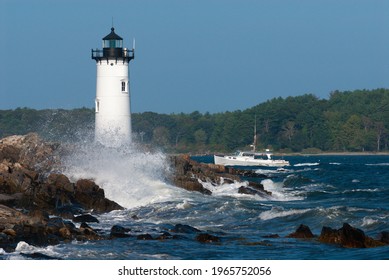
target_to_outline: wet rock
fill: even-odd
[[[0,161],[7,160],[13,163],[18,162],[28,169],[32,169],[36,171],[46,172],[54,170],[59,166],[60,162],[59,160],[60,156],[63,152],[58,144],[45,142],[35,133],[30,133],[26,135],[16,135],[7,137],[0,140]]]
[[[50,218],[46,225],[46,231],[50,234],[58,234],[59,236],[59,230],[66,227],[64,223],[62,218],[56,217],[54,218]]]
[[[277,234],[268,234],[270,235],[265,235],[261,237],[263,238],[279,238],[281,237]]]
[[[131,235],[127,233],[131,231],[131,229],[123,227],[123,226],[118,225],[114,225],[111,229],[110,234],[111,237],[120,238],[124,238],[131,237]]]
[[[61,191],[72,193],[74,192],[74,185],[70,182],[69,178],[62,174],[55,174],[53,173],[49,175],[46,181],[46,183],[54,186]]]
[[[389,244],[389,231],[384,231],[380,233],[380,235],[379,240],[384,243],[387,244]]]
[[[50,219],[49,215],[50,214],[45,211],[37,209],[33,210],[28,213],[29,220],[29,223],[33,224],[40,223],[46,224],[47,223],[51,220],[55,220],[55,218]]]
[[[262,197],[271,195],[271,192],[265,190],[262,184],[253,182],[249,182],[248,186],[242,186],[238,189],[238,193],[242,194],[253,195],[257,195]]]
[[[93,216],[89,214],[85,214],[83,215],[77,216],[73,218],[73,222],[82,223],[82,222],[89,223],[99,223],[99,220]]]
[[[13,227],[16,233],[16,237],[15,240],[16,242],[23,241],[27,242],[29,244],[36,246],[46,246],[52,244],[53,240],[49,240],[49,237],[44,225],[42,224],[31,224],[25,223],[27,224],[18,224]]]
[[[206,233],[201,233],[196,236],[196,240],[202,243],[218,243],[220,242],[220,238],[216,236]]]
[[[104,190],[102,189],[92,181],[85,179],[81,179],[76,182],[75,188],[75,192],[74,196],[76,201],[85,209],[93,209],[97,212],[109,212],[113,210],[122,210],[123,208],[117,203],[105,198]]]
[[[255,182],[250,181],[248,185],[250,187],[253,189],[254,189],[267,195],[271,195],[272,193],[264,189],[264,188],[263,184]]]
[[[149,234],[142,234],[137,236],[137,240],[154,240],[152,236]]]
[[[0,248],[3,248],[5,244],[6,245],[7,245],[13,241],[13,237],[3,232],[0,232]]]
[[[163,232],[161,235],[156,238],[156,240],[161,240],[172,239],[173,237],[170,233],[166,232]]]
[[[13,238],[16,237],[16,233],[15,230],[11,229],[5,229],[1,232]]]
[[[80,207],[73,204],[74,205],[67,205],[60,207],[57,208],[53,210],[53,214],[61,217],[65,219],[68,219],[72,220],[73,219],[75,215],[82,215],[80,214],[84,213],[84,209],[83,209]]]
[[[289,234],[287,237],[292,238],[313,238],[315,237],[308,226],[301,224],[294,233]]]
[[[383,242],[375,240],[365,235],[365,234],[362,230],[355,228],[348,224],[344,223],[341,229],[333,229],[329,227],[323,227],[321,233],[319,237],[319,241],[325,243],[336,244],[348,248],[365,248],[376,247],[385,245]]]
[[[17,210],[11,208],[0,204],[0,229],[2,228],[4,229],[11,228],[16,224],[17,224],[29,221],[29,217],[21,212]]]
[[[255,190],[251,188],[243,186],[241,186],[240,188],[239,186],[238,193],[242,194],[253,195],[255,195],[259,193]]]
[[[204,187],[203,186],[197,179],[193,178],[189,178],[185,176],[176,176],[174,182],[175,185],[184,189],[188,191],[192,191],[199,192],[203,194],[210,195],[212,194],[212,192]]]
[[[205,189],[200,182],[209,182],[215,185],[220,184],[225,178],[230,179],[233,181],[239,180],[239,176],[236,176],[226,173],[224,166],[222,166],[211,164],[200,163],[195,161],[191,159],[189,155],[174,155],[176,156],[171,156],[170,160],[172,164],[173,171],[173,175],[170,179],[175,186],[186,189],[190,191],[197,191],[208,195],[212,193],[209,190]]]
[[[171,230],[171,231],[175,233],[180,233],[191,234],[201,232],[201,231],[193,227],[188,225],[178,224]]]
[[[78,240],[101,240],[104,238],[97,234],[97,233],[94,229],[84,222],[82,223],[81,224],[79,229],[82,234],[82,236],[78,236]]]
[[[65,227],[60,228],[58,231],[58,235],[64,240],[71,240],[73,236],[71,231],[65,226]]]
[[[211,191],[203,187],[202,182],[210,183],[215,186],[222,184],[234,184],[237,182],[241,182],[241,176],[245,175],[250,176],[254,176],[254,174],[250,174],[250,171],[240,171],[230,167],[225,167],[220,165],[200,163],[190,159],[190,155],[177,155],[171,156],[170,160],[172,164],[173,174],[170,179],[175,186],[188,190],[199,192],[208,195],[212,195]],[[264,190],[262,184],[251,182],[249,184],[250,189],[241,189],[242,193],[264,195],[271,195],[271,193]]]
[[[37,260],[61,260],[61,258],[57,258],[55,257],[49,256],[45,254],[37,252],[33,252],[35,253],[21,253],[20,255],[27,258]]]

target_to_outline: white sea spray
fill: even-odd
[[[151,203],[174,199],[180,196],[180,190],[177,188],[168,184],[165,179],[169,172],[169,164],[166,155],[161,152],[156,152],[144,151],[135,145],[129,145],[118,148],[111,148],[91,143],[83,143],[76,146],[72,154],[67,157],[65,161],[65,168],[64,173],[74,181],[83,178],[91,179],[104,189],[106,197],[114,201],[127,208],[131,208],[146,205]]]

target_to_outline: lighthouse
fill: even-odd
[[[102,49],[92,49],[92,57],[96,62],[97,70],[96,87],[95,110],[95,141],[110,147],[118,147],[131,141],[131,123],[130,100],[129,71],[129,63],[134,57],[134,45],[132,49],[123,48],[123,39],[115,33],[113,26],[110,33],[102,39]]]

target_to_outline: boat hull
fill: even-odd
[[[231,166],[258,166],[277,167],[288,166],[289,162],[284,160],[262,159],[254,159],[250,157],[225,156],[220,156],[214,155],[214,163],[218,165]]]

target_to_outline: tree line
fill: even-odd
[[[197,111],[187,114],[161,114],[152,112],[136,113],[132,114],[132,127],[134,141],[146,145],[163,149],[168,152],[189,152],[196,153],[219,152],[229,152],[239,149],[248,149],[253,142],[255,129],[258,150],[269,148],[274,151],[284,152],[355,151],[388,151],[389,137],[389,89],[373,89],[375,90],[332,91],[328,99],[321,99],[312,94],[282,98],[274,98],[250,108],[231,112],[215,113],[201,113]],[[24,134],[30,132],[37,132],[46,139],[60,141],[75,141],[84,139],[93,132],[94,122],[94,110],[87,108],[68,110],[36,110],[28,108],[18,108],[14,110],[0,110],[0,137],[15,134]]]

